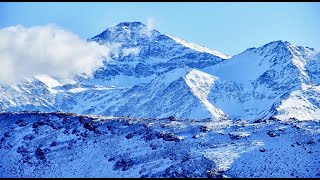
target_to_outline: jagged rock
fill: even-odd
[[[91,131],[93,131],[98,127],[95,125],[91,122],[86,122],[83,127]]]
[[[58,143],[56,141],[52,141],[52,144],[51,142],[50,147],[55,147]]]
[[[129,159],[121,159],[119,160],[114,164],[113,169],[115,170],[122,169],[120,170],[125,171],[132,167],[134,165],[133,160]]]
[[[266,149],[263,148],[258,151],[262,152],[266,152]]]
[[[26,123],[21,119],[19,120],[14,124],[16,124],[20,127],[22,127],[26,126]]]
[[[43,150],[39,147],[38,147],[35,152],[35,154],[36,158],[42,160],[46,160],[45,154]]]
[[[23,137],[24,140],[29,140],[29,141],[35,138],[35,135],[33,134],[29,134]]]
[[[177,136],[172,133],[166,133],[165,135],[164,133],[163,140],[168,141],[172,141],[179,142],[180,140]]]
[[[210,131],[210,128],[206,126],[202,125],[200,128],[201,133],[202,132],[206,132]]]
[[[175,121],[177,119],[173,116],[169,116],[168,119],[171,121]]]

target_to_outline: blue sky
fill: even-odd
[[[161,32],[184,39],[191,42],[232,55],[239,53],[250,47],[257,47],[276,40],[285,40],[297,45],[307,46],[320,49],[320,19],[320,2],[308,3],[296,3],[292,2],[274,3],[270,2],[260,3],[243,2],[239,3],[229,2],[222,3],[214,2],[201,2],[197,3],[177,2],[174,3],[154,2],[145,3],[141,2],[106,2],[84,3],[48,2],[44,3],[26,2],[6,3],[2,2],[0,5],[0,28],[19,24],[29,27],[36,25],[45,25],[49,23],[54,23],[77,34],[82,38],[86,39],[98,34],[107,28],[115,25],[120,22],[139,21],[145,23],[151,19],[154,21],[155,28]]]

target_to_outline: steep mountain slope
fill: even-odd
[[[287,42],[279,41],[275,41],[258,48],[251,48],[240,54],[233,57],[229,60],[214,66],[207,67],[201,70],[225,80],[235,83],[229,90],[223,90],[223,88],[213,89],[212,92],[223,92],[231,95],[223,95],[219,93],[211,93],[209,100],[232,117],[248,119],[261,118],[266,118],[279,113],[277,109],[283,100],[287,99],[292,92],[298,90],[303,91],[302,86],[306,84],[313,87],[318,83],[316,78],[318,73],[319,60],[317,60],[316,52],[312,49],[293,45]],[[289,116],[276,116],[286,121],[290,118]],[[316,114],[310,116],[311,119],[320,118],[315,111]],[[304,108],[302,106],[294,111],[300,112]],[[315,95],[320,94],[318,90],[313,90]],[[309,118],[298,116],[302,120],[306,120]],[[232,93],[228,93],[228,91],[236,91]],[[317,99],[318,95],[313,97]],[[308,108],[313,109],[310,105]]]
[[[99,70],[95,73],[93,78],[80,78],[82,83],[97,84],[102,85],[128,87],[141,83],[145,83],[149,82],[156,77],[175,68],[186,66],[193,68],[201,68],[219,63],[220,62],[230,57],[217,51],[206,48],[190,43],[183,41],[178,38],[163,34],[156,30],[150,29],[145,25],[139,22],[123,22],[114,27],[109,28],[93,38],[89,39],[89,41],[95,41],[112,49],[111,54],[111,60],[107,61],[104,67]]]
[[[98,91],[92,90],[86,90],[76,93],[69,93],[63,97],[73,99],[63,100],[64,102],[76,102],[71,109],[66,109],[66,106],[57,107],[61,110],[80,113],[101,114],[103,115],[120,116],[145,117],[152,118],[161,118],[171,116],[183,118],[201,118],[226,119],[227,115],[222,111],[218,109],[208,102],[207,96],[210,91],[210,86],[212,85],[214,78],[208,74],[196,70],[188,67],[181,68],[177,68],[159,76],[146,85],[137,85],[131,88],[102,90]]]
[[[288,97],[282,100],[280,104],[276,109],[277,113],[275,117],[282,120],[290,120],[291,118],[295,118],[299,120],[316,120],[320,119],[320,86],[316,86],[308,85],[303,84],[303,86],[301,90],[296,90],[290,93]]]
[[[0,111],[14,111],[33,110],[50,111],[55,110],[54,103],[55,105],[55,95],[53,91],[50,91],[50,88],[46,84],[39,80],[34,78],[12,85],[4,85],[0,86]]]

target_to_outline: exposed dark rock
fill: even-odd
[[[132,135],[134,134],[130,133],[126,135],[125,138],[130,139],[134,136]]]
[[[68,149],[71,149],[74,145],[74,143],[75,145],[77,141],[75,139],[71,139],[68,144]]]
[[[35,138],[35,135],[33,134],[29,134],[25,136],[22,138],[25,140],[31,140]]]
[[[308,140],[306,143],[309,145],[314,144],[316,143],[312,140]]]
[[[289,120],[293,121],[297,121],[298,119],[294,117],[290,117]]]
[[[177,119],[173,116],[169,116],[168,119],[171,121],[175,121]]]
[[[44,151],[39,147],[38,147],[35,152],[35,155],[37,159],[44,160],[46,159]]]
[[[237,140],[242,138],[247,137],[247,136],[241,133],[229,133],[230,138],[233,140]]]
[[[262,152],[266,152],[266,149],[263,148],[258,151]]]
[[[150,132],[146,132],[144,136],[142,137],[144,140],[145,141],[149,141],[153,139],[153,134]]]
[[[270,137],[274,137],[279,136],[284,133],[284,130],[280,129],[281,130],[277,130],[271,129],[273,130],[269,130],[267,133]]]
[[[21,119],[20,119],[14,124],[16,124],[20,127],[22,127],[26,126],[26,123]]]
[[[267,121],[264,119],[258,119],[253,122],[255,123],[265,123]],[[269,119],[270,121],[270,118]]]
[[[62,127],[57,123],[52,122],[48,124],[50,125],[49,126],[54,129],[57,130],[57,129],[61,129]]]
[[[107,160],[110,162],[110,161],[114,161],[115,159],[115,157],[111,157]]]
[[[52,144],[51,142],[50,147],[55,147],[58,143],[56,141],[52,141]]]
[[[4,133],[4,135],[5,139],[6,137],[10,137],[10,135],[11,137],[10,132],[8,132]]]
[[[278,119],[272,116],[268,118],[270,119],[268,120],[278,120]]]
[[[27,149],[23,146],[19,146],[17,149],[17,153],[23,154],[27,154],[28,153]]]
[[[296,143],[298,146],[303,145],[299,142],[296,142]]]
[[[83,131],[85,132],[80,133],[80,137],[81,136],[85,138],[87,138],[89,135],[87,131]]]
[[[71,134],[75,134],[79,133],[79,130],[76,128],[74,128],[71,133]]]
[[[114,164],[113,169],[115,170],[122,169],[120,170],[125,171],[132,167],[134,165],[133,160],[129,159],[121,159],[119,160]]]
[[[158,139],[161,138],[163,138],[166,133],[164,132],[157,132],[157,134],[156,134]]]
[[[46,123],[42,121],[38,121],[34,123],[33,124],[33,128],[37,128],[37,127],[45,125]]]
[[[207,132],[211,129],[207,127],[208,126],[203,125],[200,127],[200,131],[203,132]]]
[[[173,141],[178,142],[181,140],[179,138],[172,133],[168,133],[170,134],[164,134],[163,139],[166,141]]]

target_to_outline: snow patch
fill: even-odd
[[[211,91],[211,87],[215,84],[214,83],[218,78],[202,72],[198,70],[194,69],[193,69],[185,76],[184,77],[185,81],[194,95],[200,100],[214,118],[217,119],[221,118],[221,116],[225,116],[224,112],[221,110],[215,107],[208,101],[208,97]]]
[[[205,52],[219,57],[223,59],[230,59],[231,57],[231,56],[224,54],[218,51],[214,50],[201,46],[194,44],[190,42],[188,42],[182,39],[168,35],[165,35],[169,37],[178,43],[183,45],[184,46],[197,51],[200,52]]]
[[[88,90],[88,88],[75,88],[68,90],[73,93],[77,93]]]
[[[229,169],[233,163],[240,155],[251,151],[259,147],[264,145],[264,143],[260,141],[258,142],[254,142],[251,144],[240,143],[235,145],[231,144],[225,144],[213,149],[208,149],[203,151],[204,156],[211,160],[215,163],[217,172],[218,171],[225,171]]]
[[[140,50],[140,48],[138,47],[134,47],[130,48],[126,48],[122,49],[123,56],[134,55],[135,56],[139,54]]]

